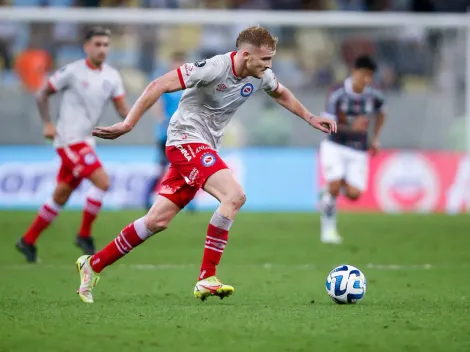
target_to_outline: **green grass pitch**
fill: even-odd
[[[77,212],[64,212],[38,242],[40,265],[28,265],[14,247],[14,243],[29,224],[35,212],[0,212],[0,351],[206,351],[349,351],[470,351],[470,220],[469,216],[340,214],[338,227],[345,238],[343,246],[330,246],[319,243],[319,214],[261,214],[241,213],[235,221],[226,251],[218,272],[219,278],[235,287],[235,295],[225,300],[210,298],[205,303],[195,299],[192,292],[198,273],[209,213],[181,214],[167,231],[156,236],[102,273],[93,305],[84,305],[75,294],[79,280],[73,264],[80,253],[72,244],[82,215]],[[364,299],[356,305],[340,306],[330,301],[325,290],[325,277],[333,267],[345,263],[359,267],[368,278],[368,289]],[[127,224],[142,215],[142,212],[102,212],[94,228],[98,248],[104,246]]]

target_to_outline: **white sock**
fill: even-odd
[[[332,229],[336,229],[336,198],[331,195],[328,191],[325,191],[322,196],[321,200],[321,233],[323,234]]]
[[[134,227],[137,234],[143,241],[153,235],[153,232],[146,227],[145,222],[145,216],[134,221]]]

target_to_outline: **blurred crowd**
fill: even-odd
[[[413,28],[364,30],[349,28],[327,29],[276,26],[268,28],[281,39],[274,68],[279,78],[291,85],[303,87],[323,88],[346,76],[350,65],[358,54],[369,54],[375,57],[380,65],[376,82],[386,90],[416,89],[446,80],[446,67],[453,66],[452,58],[446,58],[443,54],[445,32]],[[237,25],[168,26],[146,25],[109,25],[113,32],[113,49],[109,61],[122,71],[129,89],[137,91],[148,81],[166,70],[173,51],[185,51],[188,60],[197,60],[234,49],[235,39],[239,31],[253,23],[243,23],[242,17]],[[52,23],[23,23],[0,21],[0,81],[3,86],[21,83],[30,90],[36,90],[43,78],[37,72],[48,71],[82,57],[82,34],[86,25],[59,21]],[[437,12],[466,12],[470,0],[8,0],[0,0],[1,6],[121,7],[166,8],[170,9],[193,8],[248,10],[388,11]],[[458,37],[454,32],[451,37]]]

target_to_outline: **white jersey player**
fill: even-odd
[[[93,254],[95,250],[91,230],[92,225],[100,210],[103,198],[109,186],[109,176],[104,170],[94,150],[94,139],[90,133],[98,122],[107,103],[112,100],[118,113],[125,118],[129,110],[125,100],[125,92],[120,75],[117,70],[104,63],[109,49],[110,30],[95,26],[87,32],[84,48],[88,58],[67,65],[57,71],[37,94],[37,103],[44,126],[44,136],[54,141],[57,152],[61,159],[61,166],[57,176],[57,184],[52,197],[41,208],[36,218],[25,234],[17,243],[17,248],[29,262],[36,262],[37,258],[35,242],[42,232],[53,221],[72,193],[86,177],[95,186],[89,191],[84,209],[82,223],[76,239],[76,245],[87,254]],[[57,129],[51,122],[49,112],[48,97],[57,92],[62,93]]]
[[[217,152],[225,128],[236,110],[257,90],[263,90],[272,96],[278,103],[303,119],[313,127],[327,133],[336,132],[336,121],[312,115],[294,96],[288,89],[278,83],[271,67],[277,41],[266,29],[258,26],[248,28],[240,33],[236,43],[238,51],[194,63],[189,63],[157,79],[150,84],[135,104],[124,122],[108,127],[95,129],[93,135],[108,139],[114,139],[132,130],[142,116],[164,93],[185,89],[184,94],[169,126],[166,153],[170,163],[170,168],[163,182],[157,199],[147,215],[130,224],[107,246],[93,256],[82,256],[75,262],[82,278],[78,293],[84,302],[93,303],[92,291],[101,271],[129,252],[153,234],[164,231],[178,212],[186,206],[201,187],[220,201],[220,206],[211,218],[207,231],[202,264],[193,295],[202,300],[210,296],[226,297],[234,293],[234,288],[219,281],[216,276],[216,269],[228,240],[228,234],[235,216],[246,200],[243,190]]]

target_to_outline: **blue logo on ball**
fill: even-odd
[[[246,83],[241,89],[240,93],[242,97],[249,97],[252,93],[254,89],[253,85],[250,83]]]

